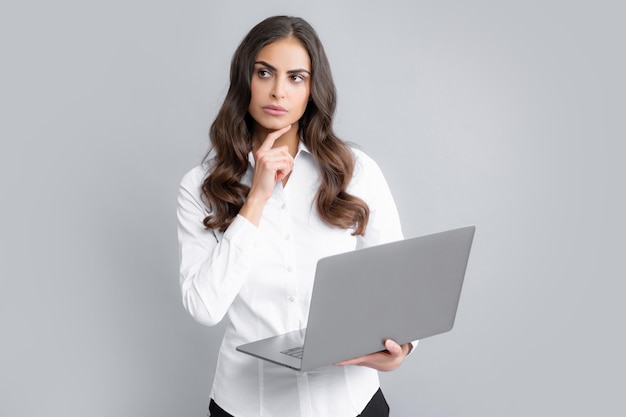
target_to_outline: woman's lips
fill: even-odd
[[[263,109],[264,112],[273,116],[281,116],[287,113],[287,110],[282,107],[278,106],[271,105],[269,106],[264,106]]]

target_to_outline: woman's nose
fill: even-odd
[[[272,98],[278,99],[280,98],[284,98],[284,83],[278,80],[274,83],[271,93]]]

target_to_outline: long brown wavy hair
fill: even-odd
[[[230,76],[230,86],[222,106],[210,129],[211,149],[205,158],[213,157],[212,170],[203,183],[202,192],[211,212],[202,222],[207,229],[217,229],[224,232],[232,222],[242,207],[250,188],[240,182],[248,167],[248,155],[252,148],[252,133],[254,122],[248,112],[251,95],[251,82],[255,60],[261,49],[272,42],[292,36],[299,40],[307,51],[311,61],[311,90],[309,103],[299,122],[299,135],[312,154],[320,172],[320,185],[316,195],[316,208],[323,221],[330,225],[345,229],[354,228],[353,235],[364,235],[369,216],[369,208],[363,200],[347,193],[346,189],[352,177],[354,169],[354,157],[349,147],[333,133],[332,121],[336,106],[336,92],[328,60],[320,40],[312,27],[302,18],[284,16],[275,16],[266,19],[252,28],[236,50],[231,61]]]

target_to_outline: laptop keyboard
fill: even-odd
[[[303,346],[299,346],[297,347],[291,348],[284,351],[281,351],[281,353],[300,359],[302,359],[303,350]]]

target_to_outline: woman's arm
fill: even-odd
[[[273,148],[274,142],[291,127],[287,126],[268,135],[255,154],[255,170],[250,191],[246,200],[238,215],[219,239],[215,232],[204,227],[203,220],[207,214],[207,208],[202,201],[200,188],[205,172],[197,168],[189,172],[181,182],[178,199],[178,234],[180,253],[180,281],[184,305],[188,312],[198,321],[209,326],[217,324],[223,317],[246,281],[249,273],[260,237],[258,228],[266,202],[272,195],[276,182],[289,175],[293,166],[293,159],[286,146]]]
[[[204,172],[197,168],[186,174],[180,185],[178,199],[178,232],[180,267],[180,282],[184,306],[193,317],[201,323],[209,326],[217,324],[223,318],[232,302],[246,281],[259,237],[258,229],[243,217],[238,216],[220,238],[219,241],[214,231],[205,229],[202,221],[207,214],[206,206],[201,202],[200,189]]]
[[[355,194],[364,199],[370,208],[370,215],[365,235],[359,237],[358,247],[367,247],[386,243],[403,239],[399,215],[391,192],[382,172],[376,162],[361,151],[355,150],[356,161],[355,166],[354,182],[351,186],[350,192]],[[386,340],[385,345],[387,350],[356,358],[339,363],[339,365],[354,365],[367,366],[382,371],[389,371],[397,368],[412,350],[417,341],[401,345],[391,340]]]
[[[353,150],[355,157],[355,167],[352,181],[348,189],[350,193],[363,199],[367,204],[370,210],[368,224],[364,235],[358,237],[357,246],[361,248],[397,241],[404,238],[396,205],[387,182],[381,170],[374,160],[361,151]]]

